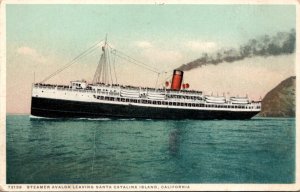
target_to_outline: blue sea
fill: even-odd
[[[124,119],[115,120],[107,119],[84,119],[72,120],[38,119],[32,120],[26,115],[8,115],[6,128],[7,134],[7,184],[37,184],[42,183],[46,184],[73,183],[104,183],[108,184],[123,183],[254,183],[295,183],[295,118],[256,118],[249,120],[238,121],[220,120],[207,121],[195,120],[146,120]]]

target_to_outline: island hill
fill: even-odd
[[[269,92],[265,96],[262,101],[262,109],[260,113],[256,116],[269,117],[295,117],[295,97],[296,91],[295,93],[296,85],[296,78],[295,76],[291,76],[283,81]]]

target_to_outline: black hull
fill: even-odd
[[[100,103],[83,102],[75,101],[52,99],[32,97],[31,111],[31,115],[40,117],[55,118],[128,118],[151,119],[195,119],[208,120],[219,119],[240,120],[249,119],[259,113],[254,111],[250,112],[233,111],[193,110],[185,109],[163,108],[148,107],[129,105],[108,104]]]

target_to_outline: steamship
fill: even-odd
[[[155,69],[127,56],[113,48],[105,41],[93,46],[81,54],[80,57],[86,55],[99,47],[103,49],[101,55],[92,83],[82,80],[71,81],[69,85],[62,85],[46,84],[45,82],[62,71],[62,68],[42,81],[38,83],[33,83],[32,89],[31,110],[31,117],[62,118],[123,118],[150,119],[194,119],[205,120],[224,119],[235,120],[250,119],[261,111],[261,101],[252,101],[247,97],[231,97],[206,95],[201,91],[189,90],[189,84],[183,82],[184,71],[175,69],[170,77],[170,81],[166,81],[159,89],[156,84],[154,88],[138,86],[121,85],[117,83],[117,79],[112,78],[112,74],[115,70],[114,63],[109,61],[112,55],[122,58],[132,63],[146,68],[159,74]],[[71,66],[75,62],[70,62],[63,69]]]

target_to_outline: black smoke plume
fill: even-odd
[[[225,49],[221,49],[216,52],[211,54],[203,53],[200,58],[186,64],[184,64],[177,68],[179,70],[186,71],[209,64],[213,64],[216,65],[223,62],[229,62],[229,63],[253,57],[260,56],[264,57],[291,54],[295,52],[295,48],[296,34],[295,29],[292,29],[288,32],[279,32],[275,35],[270,37],[269,35],[265,35],[255,39],[251,39],[245,44],[240,46],[239,49],[230,48]]]

